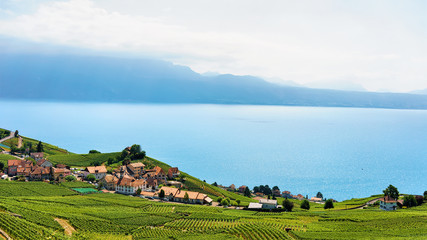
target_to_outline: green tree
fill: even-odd
[[[189,196],[187,192],[186,192],[184,196],[184,200],[185,202],[189,202]]]
[[[100,166],[101,164],[99,160],[97,160],[91,163],[93,164],[91,165],[96,166]]]
[[[89,154],[91,154],[102,153],[96,150],[91,150],[90,149]]]
[[[96,178],[93,174],[90,174],[86,176],[86,180],[89,181],[93,182],[97,179]]]
[[[0,170],[3,170],[4,166],[4,163],[2,162],[0,162]]]
[[[218,186],[217,182],[214,182],[212,185],[216,187]]]
[[[310,208],[310,204],[308,200],[303,200],[301,204],[301,208],[304,209],[309,210]]]
[[[19,135],[19,131],[17,129],[14,134],[14,137],[18,137]]]
[[[320,192],[318,192],[316,196],[318,198],[324,199],[323,198],[323,194]]]
[[[384,191],[383,189],[384,196],[388,196],[394,199],[398,199],[399,195],[399,192],[397,188],[392,185],[389,185]]]
[[[324,209],[327,209],[334,208],[333,201],[332,199],[328,199],[328,201],[327,199],[324,205]]]
[[[283,201],[283,205],[284,209],[288,212],[291,212],[294,206],[293,202],[289,201],[291,200],[286,199]]]
[[[423,193],[424,196],[425,197],[423,198],[427,200],[427,191],[424,191],[424,195]]]
[[[412,195],[407,196],[409,195],[405,196],[404,197],[403,206],[412,207],[417,206],[417,202],[414,196]]]
[[[76,181],[76,177],[72,175],[69,175],[65,177],[65,180],[69,182],[71,182]]]
[[[39,141],[37,145],[37,152],[43,152],[43,149],[44,151],[43,145],[41,141]]]
[[[163,189],[161,189],[159,194],[159,198],[161,198],[161,199],[165,197],[165,193]]]
[[[139,188],[135,191],[137,192],[135,193],[137,196],[141,194],[142,190],[143,189]]]
[[[241,200],[239,199],[236,200],[237,206],[240,206]]]
[[[251,198],[249,197],[251,197],[251,193],[248,187],[246,187],[244,192],[244,196]]]
[[[109,159],[108,157],[107,164],[110,165],[114,163],[114,159],[110,157]]]
[[[221,201],[224,199],[222,197],[218,197],[217,200],[217,202],[221,204]]]
[[[128,157],[127,157],[123,159],[122,164],[123,165],[127,165],[131,163],[131,159]]]
[[[99,191],[103,188],[104,184],[101,182],[99,182],[97,189]]]
[[[222,199],[221,204],[221,205],[225,207],[226,206],[228,206],[229,202],[228,203],[227,199]]]

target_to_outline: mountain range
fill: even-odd
[[[307,106],[347,107],[386,108],[411,109],[427,109],[427,95],[398,93],[385,93],[331,90],[292,86],[278,85],[253,76],[239,76],[228,74],[199,74],[184,66],[175,65],[169,62],[150,59],[137,59],[99,56],[32,54],[5,53],[0,56],[0,99],[44,100],[53,101],[129,102],[154,103],[201,103],[224,104],[245,104]]]

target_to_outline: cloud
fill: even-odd
[[[167,7],[144,1],[108,1],[71,0],[47,2],[38,5],[35,11],[19,14],[0,20],[0,34],[41,43],[49,43],[90,49],[122,52],[145,56],[152,56],[188,66],[199,72],[213,71],[222,73],[249,74],[266,77],[276,77],[301,83],[334,81],[341,79],[355,82],[370,90],[387,87],[396,91],[408,91],[414,89],[427,87],[423,77],[427,72],[424,68],[426,60],[426,43],[415,24],[410,25],[402,19],[391,19],[392,14],[401,13],[395,9],[385,9],[391,12],[375,12],[384,5],[363,8],[368,2],[348,6],[335,1],[303,1],[296,3],[292,1],[273,1],[268,4],[256,4],[252,2],[209,1],[202,3],[196,1],[170,2]],[[111,8],[102,5],[110,2]]]

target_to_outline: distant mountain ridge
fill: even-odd
[[[427,109],[427,96],[414,94],[359,92],[309,88],[279,85],[264,81],[263,79],[251,76],[237,76],[229,74],[206,76],[196,73],[187,67],[175,65],[164,61],[145,59],[130,59],[106,57],[62,55],[22,54],[1,54],[0,59],[0,99],[14,99],[68,101],[127,102],[168,103],[202,103],[225,104],[251,104],[301,106],[350,107],[416,109]]]

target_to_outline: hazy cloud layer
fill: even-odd
[[[362,86],[369,90],[387,89],[400,92],[427,88],[427,56],[427,18],[425,14],[427,4],[422,1],[217,1],[151,1],[131,0],[115,1],[109,0],[31,1],[29,5],[19,0],[6,0],[0,6],[0,34],[25,40],[100,50],[116,51],[160,58],[189,66],[196,71],[255,75],[272,79],[291,80],[300,84],[311,84],[319,86],[323,83],[342,82],[336,86]]]

